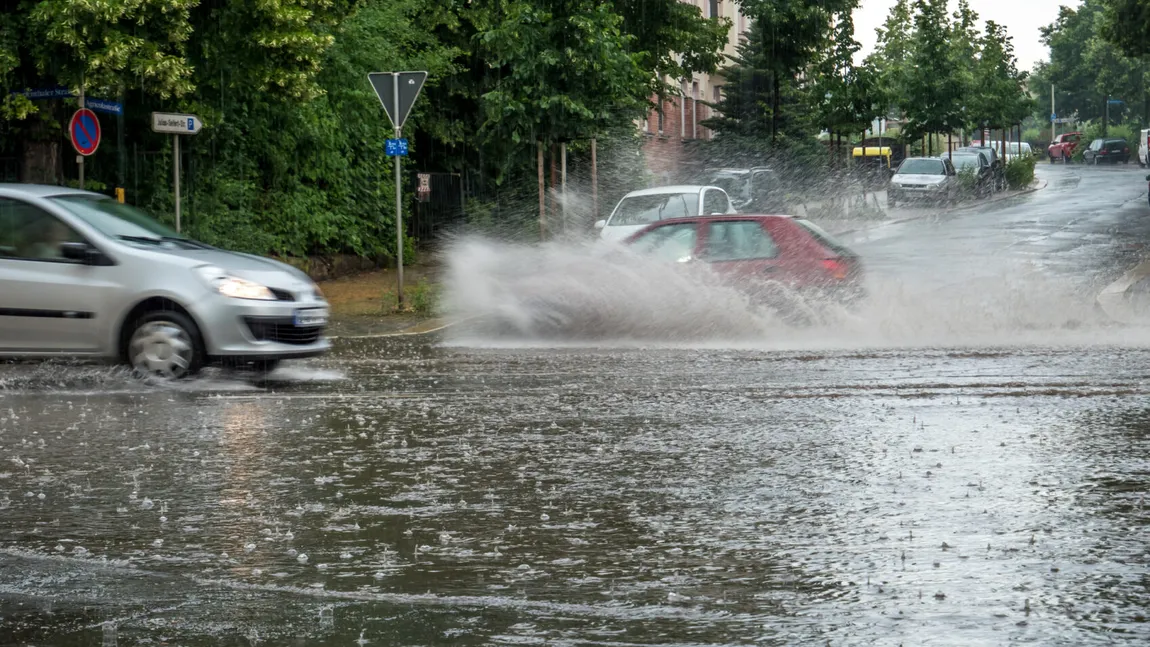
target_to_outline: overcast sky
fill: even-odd
[[[970,7],[979,15],[980,24],[990,19],[1005,26],[1012,37],[1021,70],[1029,71],[1037,61],[1047,59],[1049,54],[1040,40],[1039,28],[1054,22],[1061,5],[1077,7],[1082,0],[969,0]],[[855,23],[856,39],[862,44],[864,56],[872,50],[876,41],[875,29],[884,22],[896,0],[862,0],[861,7],[855,12]],[[952,12],[957,4],[957,0],[950,0]]]

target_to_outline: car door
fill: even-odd
[[[0,351],[37,353],[66,352],[95,353],[100,347],[100,304],[108,294],[106,278],[107,267],[90,266],[62,258],[59,247],[61,242],[83,242],[83,238],[62,220],[33,204],[14,198],[0,197]]]
[[[631,249],[641,255],[668,262],[689,262],[698,256],[699,224],[693,220],[688,222],[673,222],[654,226],[636,235],[629,243]]]
[[[765,225],[765,221],[760,219],[727,220],[717,219],[707,222],[698,257],[709,265],[715,272],[727,279],[741,284],[750,281],[780,280],[787,281],[790,267],[780,245]]]
[[[717,214],[726,214],[730,212],[731,208],[730,201],[726,193],[719,189],[714,188],[704,190],[703,197],[701,202],[702,208],[700,215],[705,216],[709,216]]]

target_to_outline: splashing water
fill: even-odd
[[[547,243],[540,245],[518,245],[473,238],[456,239],[449,248],[443,307],[451,316],[477,322],[452,329],[446,342],[455,345],[588,343],[755,347],[782,349],[993,345],[1100,344],[1150,344],[1150,331],[1119,327],[1094,306],[1095,286],[1078,285],[1025,264],[1005,259],[977,263],[977,276],[919,268],[868,270],[867,287],[870,296],[851,311],[831,303],[805,303],[818,316],[816,324],[793,325],[775,309],[755,304],[739,286],[724,285],[702,264],[685,265],[644,257],[601,243]]]

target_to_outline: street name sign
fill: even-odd
[[[195,135],[202,129],[202,123],[197,116],[189,114],[168,113],[152,112],[152,130],[157,133],[180,135]]]

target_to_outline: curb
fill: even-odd
[[[1048,181],[1044,180],[1041,186],[1032,186],[1010,195],[1002,196],[981,202],[947,208],[940,211],[898,219],[881,221],[877,223],[877,227],[899,224],[925,218],[929,216],[953,213],[981,206],[1000,202],[1039,191],[1048,187]],[[838,236],[850,234],[869,229],[866,225],[835,232],[834,236]]]
[[[395,332],[358,335],[328,336],[329,340],[373,339],[380,338],[415,336],[427,335],[442,331],[453,326],[476,319],[478,315],[471,317],[452,321],[440,319],[431,319]]]

